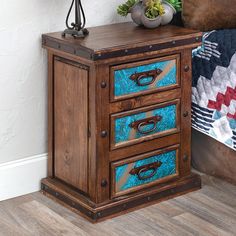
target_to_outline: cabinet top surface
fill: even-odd
[[[56,48],[65,51],[61,48],[66,46],[75,49],[72,51],[76,54],[75,50],[78,49],[83,51],[84,57],[89,57],[89,59],[95,59],[97,54],[98,59],[105,59],[102,57],[106,54],[117,52],[122,50],[128,54],[127,49],[143,48],[149,46],[146,51],[151,49],[150,45],[166,44],[172,42],[168,47],[181,46],[175,43],[182,41],[185,45],[188,44],[200,43],[201,39],[202,33],[198,31],[175,26],[171,25],[163,26],[156,29],[146,29],[142,27],[137,26],[131,22],[127,23],[123,23],[101,26],[88,28],[89,32],[89,35],[83,39],[79,38],[75,38],[70,36],[62,37],[61,32],[51,33],[43,35],[43,45],[46,47]],[[137,51],[142,53],[142,50]],[[58,44],[62,44],[59,47]],[[152,49],[156,50],[155,47]]]

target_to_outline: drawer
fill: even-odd
[[[111,147],[111,150],[122,147],[134,144],[153,139],[159,137],[172,134],[178,132],[180,129],[180,100],[178,99],[173,101],[143,108],[137,109],[130,111],[111,115],[111,129],[110,127],[111,133],[110,137],[111,139],[110,143]]]
[[[112,181],[111,196],[115,197],[135,191],[139,190],[143,188],[149,187],[162,182],[168,181],[179,176],[179,144],[174,146],[170,147],[163,150],[159,150],[117,162],[112,163],[111,165]]]
[[[145,94],[155,92],[159,90],[165,90],[178,87],[180,86],[179,73],[180,58],[178,54],[170,56],[139,62],[116,66],[111,68],[111,89],[110,100],[114,101],[127,98]]]

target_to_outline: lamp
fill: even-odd
[[[85,28],[86,20],[85,15],[81,2],[81,0],[72,0],[71,7],[70,5],[69,11],[66,18],[66,22],[67,30],[66,28],[62,34],[63,37],[64,35],[64,38],[67,34],[76,37],[82,38],[88,35],[89,33],[89,31]],[[70,27],[69,23],[69,19],[72,9],[75,4],[75,22],[72,22]],[[81,17],[82,15],[82,19]]]

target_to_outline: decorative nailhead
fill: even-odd
[[[183,114],[184,117],[188,117],[189,114],[188,111],[185,111]]]
[[[101,132],[101,137],[103,137],[103,138],[107,136],[107,130],[106,132],[105,130]]]
[[[101,213],[98,213],[97,216],[100,217],[101,217]]]
[[[196,37],[196,41],[199,41],[199,37]]]
[[[106,88],[107,85],[105,81],[102,81],[101,84],[101,88]]]
[[[151,45],[150,44],[149,49],[152,49],[153,46]]]
[[[190,68],[187,64],[184,68],[184,71],[187,72],[191,69]]]
[[[149,202],[151,199],[150,195],[147,199]]]
[[[55,194],[57,198],[59,195],[59,193],[57,192]]]
[[[185,162],[188,161],[188,155],[186,153],[183,157],[183,161]]]
[[[176,43],[176,41],[172,41],[172,44],[175,45]]]
[[[106,187],[108,183],[106,179],[105,179],[101,181],[101,185],[102,187]]]
[[[125,51],[126,55],[128,52],[127,48]]]

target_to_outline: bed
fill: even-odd
[[[192,135],[192,164],[194,168],[202,172],[226,179],[232,183],[236,184],[236,29],[219,30],[204,33],[202,46],[193,51],[193,71],[192,94],[192,126],[193,130]]]

